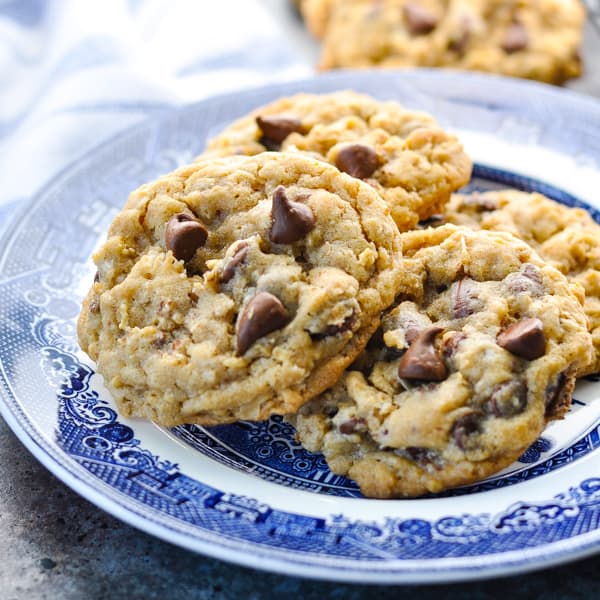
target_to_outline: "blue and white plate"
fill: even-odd
[[[75,491],[130,524],[183,547],[248,566],[302,576],[361,582],[426,582],[472,579],[545,567],[600,551],[600,379],[592,377],[578,384],[572,410],[565,420],[555,424],[508,470],[484,482],[430,498],[390,501],[363,499],[353,482],[330,473],[322,457],[306,452],[294,442],[292,428],[277,418],[260,424],[247,422],[210,428],[186,426],[169,429],[120,417],[94,366],[77,348],[75,325],[81,301],[95,273],[89,258],[131,190],[189,160],[202,150],[205,140],[233,119],[277,97],[302,91],[322,92],[351,88],[433,113],[445,127],[458,132],[477,164],[472,188],[485,189],[510,186],[542,192],[566,204],[587,206],[596,219],[600,186],[600,102],[548,87],[487,76],[439,71],[336,73],[204,101],[141,124],[97,148],[45,187],[5,230],[0,253],[0,408],[9,425],[38,459]]]

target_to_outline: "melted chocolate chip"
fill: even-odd
[[[240,242],[230,260],[222,270],[220,274],[220,280],[222,283],[226,283],[234,277],[236,270],[244,261],[249,251],[248,244],[245,242]]]
[[[474,434],[481,432],[481,420],[482,414],[473,412],[458,418],[453,425],[451,432],[452,437],[457,446],[463,451],[471,445],[469,438]]]
[[[407,447],[403,450],[409,458],[414,461],[420,463],[424,464],[428,464],[432,462],[437,456],[436,452],[428,448],[422,447]]]
[[[325,407],[324,411],[326,416],[329,418],[334,418],[339,411],[338,407],[332,406],[330,407]]]
[[[192,259],[197,249],[203,246],[208,236],[208,231],[204,225],[192,215],[185,213],[180,213],[171,217],[167,224],[165,232],[165,245],[168,250],[171,250],[176,259],[185,261],[186,262]]]
[[[347,421],[339,425],[339,431],[343,434],[351,434],[356,432],[365,430],[365,420],[361,418],[352,418]]]
[[[288,135],[294,132],[303,133],[302,123],[299,119],[287,117],[280,117],[256,116],[256,122],[263,135],[261,142],[270,150],[279,150],[282,143]]]
[[[350,144],[341,149],[337,155],[335,160],[335,164],[338,169],[356,178],[363,179],[370,177],[376,171],[379,166],[379,159],[377,153],[371,147],[361,144]]]
[[[547,386],[545,393],[545,414],[548,419],[552,419],[561,418],[569,409],[571,402],[571,394],[573,381],[567,370],[559,374],[555,382]]]
[[[447,370],[443,361],[436,350],[434,342],[437,335],[444,330],[441,327],[433,326],[422,331],[414,341],[400,360],[398,366],[398,374],[402,379],[432,381],[441,381],[445,379],[447,375]]]
[[[477,297],[474,282],[472,279],[466,277],[459,280],[454,287],[453,294],[453,302],[452,307],[454,318],[463,318],[475,313],[475,308],[474,301]]]
[[[164,332],[161,331],[157,333],[152,345],[154,348],[159,349],[163,348],[167,342],[168,338],[168,335]]]
[[[503,39],[501,43],[501,46],[504,51],[509,54],[526,49],[529,43],[529,38],[527,30],[522,23],[516,21],[509,26],[509,27],[506,31]]]
[[[450,359],[453,357],[457,350],[459,345],[463,340],[467,338],[467,335],[461,332],[454,331],[445,336],[442,346],[442,351],[445,358]]]
[[[485,212],[491,212],[497,210],[499,207],[498,203],[493,199],[485,196],[478,193],[474,193],[469,196],[463,198],[462,202],[463,206],[474,208],[478,213]]]
[[[435,29],[438,24],[438,18],[426,8],[415,2],[408,2],[404,7],[404,15],[405,21],[411,34],[415,36],[428,34]]]
[[[515,355],[530,360],[537,359],[545,354],[546,341],[542,321],[537,318],[525,318],[520,321],[510,326],[497,335],[497,341],[498,345]]]
[[[527,390],[525,386],[522,382],[516,380],[512,380],[496,385],[493,389],[488,404],[490,412],[497,417],[510,417],[522,413],[525,409],[527,405]]]
[[[454,37],[449,40],[448,49],[458,54],[459,56],[463,56],[469,43],[471,36],[472,23],[470,18],[466,17],[462,19],[461,28]]]
[[[540,296],[544,294],[545,290],[539,269],[531,263],[527,263],[519,273],[511,273],[506,279],[506,285],[510,292],[514,294],[522,293],[526,293],[532,296]]]
[[[237,351],[238,355],[242,355],[260,338],[271,332],[282,328],[288,323],[290,319],[287,311],[279,299],[275,296],[267,292],[258,292],[247,304],[240,318],[239,322],[237,338]]]
[[[351,330],[353,326],[356,321],[356,315],[354,312],[347,317],[346,317],[342,323],[337,325],[330,325],[325,328],[322,332],[314,333],[310,333],[310,336],[313,341],[320,341],[326,338],[337,335],[344,332]]]
[[[301,203],[292,201],[287,198],[284,187],[280,185],[275,190],[273,194],[271,217],[272,219],[272,225],[269,234],[269,238],[273,243],[282,244],[289,244],[297,241],[301,239],[314,228],[314,216],[312,211],[309,206]]]
[[[419,222],[419,228],[423,229],[431,227],[436,227],[444,223],[445,219],[444,215],[440,214],[435,214],[430,217]]]

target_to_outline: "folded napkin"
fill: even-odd
[[[257,0],[119,0],[98,1],[65,0],[0,0],[0,182],[0,223],[5,222],[8,211],[21,201],[30,197],[52,177],[88,150],[117,132],[156,112],[222,92],[308,75],[311,69],[287,42],[285,34],[264,3]]]

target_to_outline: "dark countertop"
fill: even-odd
[[[0,418],[0,557],[0,599],[5,600],[28,598],[68,599],[81,598],[140,598],[207,599],[284,597],[314,599],[326,597],[350,600],[376,595],[382,599],[414,598],[443,600],[447,598],[491,599],[499,597],[553,600],[567,598],[597,598],[600,582],[600,555],[566,565],[530,574],[478,582],[440,586],[364,586],[312,581],[260,572],[232,565],[183,550],[138,531],[114,518],[75,494],[35,460]],[[575,90],[600,97],[600,37],[589,27],[584,48],[587,70],[584,77],[568,86]],[[291,40],[310,61],[317,55],[316,45],[303,31],[286,4],[280,0],[264,0],[289,31]]]

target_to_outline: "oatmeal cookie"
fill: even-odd
[[[337,0],[299,0],[299,8],[307,27],[312,34],[319,39],[323,37],[325,33],[329,19],[330,12],[334,4]]]
[[[298,151],[329,162],[342,171],[366,181],[375,188],[389,205],[394,219],[402,231],[414,228],[417,222],[442,210],[451,193],[466,184],[470,179],[472,164],[456,137],[443,131],[429,115],[405,109],[395,102],[380,102],[366,95],[345,91],[325,95],[303,94],[281,99],[258,109],[235,122],[208,143],[207,152],[200,157],[219,155],[242,154],[252,155],[268,150]]]
[[[469,195],[456,195],[448,205],[444,221],[473,228],[509,232],[532,246],[542,258],[567,276],[569,280],[581,284],[585,290],[584,308],[589,320],[589,325],[594,343],[595,353],[593,361],[580,370],[579,376],[600,371],[600,227],[585,209],[568,207],[536,193],[529,194],[515,190],[503,190]]]
[[[310,451],[323,453],[332,471],[355,479],[366,496],[383,498],[416,496],[474,482],[509,466],[538,437],[548,420],[560,418],[568,409],[577,369],[590,360],[592,345],[581,303],[581,288],[573,285],[557,270],[543,262],[531,248],[510,234],[447,226],[403,234],[404,278],[398,298],[382,319],[382,325],[356,363],[331,390],[307,403],[293,419],[299,441]]]
[[[580,0],[349,0],[320,6],[328,15],[321,64],[322,68],[383,66],[407,66],[448,67],[482,71],[555,83],[561,83],[581,73],[580,50],[585,13]]]
[[[243,419],[260,420],[272,414],[293,412],[307,400],[333,384],[364,346],[378,323],[381,311],[392,302],[399,283],[400,236],[384,202],[369,186],[323,162],[299,154],[265,153],[255,157],[229,157],[200,162],[182,168],[134,191],[108,231],[108,239],[93,258],[99,273],[85,301],[78,324],[79,344],[95,362],[123,415],[144,417],[168,426],[184,423],[216,424]]]

